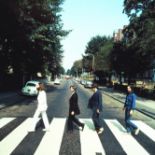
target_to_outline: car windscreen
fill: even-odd
[[[93,84],[93,82],[91,81],[87,81],[88,84]]]
[[[35,86],[37,85],[33,83],[27,83],[26,86],[36,87]]]

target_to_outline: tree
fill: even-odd
[[[71,74],[71,69],[68,69],[66,72],[66,74],[70,76]]]
[[[136,78],[137,74],[143,75],[143,73],[151,68],[152,68],[153,62],[155,58],[154,49],[155,47],[153,43],[155,38],[155,22],[154,17],[155,17],[152,12],[149,8],[149,6],[147,9],[148,3],[147,5],[145,4],[141,1],[134,1],[130,0],[132,1],[125,1],[125,11],[127,15],[128,15],[130,19],[130,23],[124,30],[124,40],[122,40],[122,42],[115,43],[112,51],[111,60],[113,69],[119,74],[121,75],[121,71],[122,72],[128,77],[129,83],[132,78]]]
[[[92,56],[88,55],[89,56],[82,55],[82,67],[85,72],[91,72],[93,70],[92,61]]]
[[[100,47],[100,51],[98,53],[95,57],[95,70],[101,71],[108,72],[111,70],[111,66],[110,57],[113,46],[113,42],[112,40],[108,40],[105,44]]]
[[[150,12],[155,13],[154,10],[155,5],[155,1],[153,0],[124,0],[124,11],[131,19],[134,18],[138,17],[141,13],[143,13],[147,10],[152,11]]]
[[[66,36],[69,32],[62,29],[63,25],[61,22],[61,17],[60,13],[62,9],[60,6],[63,2],[63,0],[24,0],[22,1],[18,0],[14,1],[10,0],[0,0],[0,18],[1,22],[0,27],[0,70],[4,77],[7,75],[9,68],[13,69],[12,75],[16,78],[19,83],[24,75],[28,75],[28,77],[36,76],[36,72],[41,72],[44,76],[46,73],[46,69],[55,74],[59,74],[61,66],[62,55],[63,53],[62,46],[60,42],[61,38]]]
[[[89,55],[88,56],[87,60],[87,61],[85,59],[86,62],[92,60],[91,61],[91,64],[94,63],[94,69],[96,71],[109,71],[110,69],[110,64],[109,59],[110,53],[112,49],[113,45],[113,42],[111,38],[110,37],[102,36],[104,37],[100,36],[98,36],[91,38],[91,39],[88,43],[86,47],[85,54]],[[89,58],[91,57],[92,59],[88,59]],[[94,62],[93,61],[92,63],[93,59],[94,58]],[[90,64],[90,63],[86,63],[89,64]],[[88,64],[87,66],[89,66]]]
[[[118,42],[114,43],[114,44],[113,48],[111,52],[110,59],[112,66],[112,70],[114,70],[121,78],[121,76],[123,72],[124,76],[127,76],[129,80],[134,77],[136,73],[135,74],[135,70],[133,68],[137,67],[134,65],[136,64],[135,61],[134,50],[130,49],[127,49],[125,45],[121,42]]]
[[[94,54],[94,55],[100,51],[100,47],[104,45],[106,43],[104,42],[108,42],[106,41],[110,39],[111,38],[104,36],[103,37],[98,35],[96,36],[91,38],[91,39],[88,43],[86,47],[85,54],[90,54],[88,53],[93,54]]]
[[[128,15],[130,19],[130,23],[127,27],[124,32],[125,36],[128,54],[128,55],[132,55],[133,58],[129,61],[133,63],[134,63],[132,70],[133,70],[135,74],[139,73],[141,74],[150,69],[153,67],[153,62],[155,58],[155,47],[153,43],[154,41],[155,43],[155,0],[125,0],[124,3],[124,12]]]
[[[78,60],[76,61],[75,61],[71,69],[71,73],[73,76],[77,76],[77,78],[80,74],[81,76],[82,70],[82,60]]]

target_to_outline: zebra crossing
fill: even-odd
[[[114,135],[121,145],[125,151],[126,152],[131,155],[137,153],[135,154],[139,154],[148,155],[149,153],[138,143],[137,142],[133,137],[128,134],[124,134],[127,132],[125,132],[125,128],[116,120],[105,120],[106,123],[111,130]],[[136,151],[135,153],[135,149],[132,148],[136,148]]]
[[[140,135],[136,136],[126,133],[125,127],[120,120],[114,119],[103,119],[103,125],[105,128],[103,134],[99,135],[95,132],[93,123],[92,119],[80,118],[81,122],[85,123],[85,127],[83,131],[78,130],[79,136],[80,145],[79,154],[84,155],[94,155],[98,154],[102,155],[115,154],[125,154],[132,155],[139,154],[144,155],[155,154],[155,129],[154,129],[142,121],[138,120],[132,121],[138,126],[140,130]],[[4,118],[6,117],[0,119],[0,155],[15,155],[20,154],[20,155],[24,154],[29,155],[33,154],[36,155],[61,155],[60,151],[62,143],[65,143],[64,135],[66,131],[66,124],[67,118],[53,118],[50,124],[50,132],[44,132],[41,130],[37,130],[33,133],[28,132],[29,127],[30,127],[32,122],[32,118],[18,118],[12,117]],[[75,135],[73,131],[72,136]],[[69,133],[67,136],[71,136]],[[74,141],[74,138],[71,140]]]
[[[87,124],[83,131],[84,132],[80,132],[81,148],[81,151],[83,155],[95,155],[96,152],[102,153],[102,155],[105,155],[105,151],[101,143],[99,137],[98,139],[97,133],[93,130],[95,129],[93,123],[91,119],[81,119],[81,122],[85,123],[86,124]]]
[[[57,118],[59,119],[54,119],[51,124],[50,127],[51,132],[47,132],[43,138],[41,142],[38,147],[38,148],[35,153],[35,155],[39,155],[48,154],[46,155],[50,154],[57,155],[59,154],[59,148],[60,148],[63,135],[65,124],[66,120],[65,119]],[[54,142],[52,146],[52,150],[51,147],[51,140],[54,140]],[[59,134],[56,134],[57,133]]]

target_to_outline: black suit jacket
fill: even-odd
[[[75,112],[75,116],[76,115],[80,114],[80,112],[78,104],[78,96],[76,92],[70,97],[69,104],[69,113],[70,115],[73,110]]]

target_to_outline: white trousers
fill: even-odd
[[[37,109],[32,119],[32,130],[35,130],[36,126],[36,125],[38,121],[39,116],[41,115],[41,117],[42,117],[45,128],[45,129],[49,129],[49,122],[46,111],[41,111]]]

